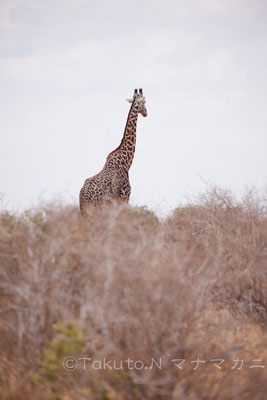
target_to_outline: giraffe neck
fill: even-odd
[[[137,105],[135,101],[133,101],[128,116],[125,128],[123,137],[121,143],[118,148],[109,154],[107,161],[109,160],[111,156],[118,152],[119,152],[125,167],[128,171],[133,161],[135,151],[136,137],[136,132],[137,120],[138,116]]]
[[[135,151],[136,139],[136,133],[137,121],[138,115],[136,102],[134,101],[129,112],[127,120],[123,138],[121,144],[121,149],[124,160],[125,160],[128,171],[133,161]]]

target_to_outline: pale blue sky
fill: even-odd
[[[148,1],[58,0],[0,0],[0,105],[1,109],[0,132],[0,192],[5,193],[5,201],[9,209],[23,209],[37,203],[39,198],[50,199],[60,193],[78,203],[78,193],[85,179],[95,174],[103,167],[107,154],[119,145],[122,136],[129,108],[125,98],[131,96],[135,87],[142,87],[147,100],[148,117],[138,119],[136,153],[130,174],[132,188],[131,203],[169,210],[191,193],[196,193],[204,187],[199,175],[209,182],[228,187],[239,194],[247,184],[266,185],[267,159],[266,155],[267,95],[267,2],[263,0],[182,0]]]

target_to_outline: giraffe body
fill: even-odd
[[[136,89],[132,99],[128,99],[131,105],[123,137],[120,146],[108,155],[106,162],[102,170],[94,176],[85,180],[85,182],[80,192],[80,208],[82,216],[86,216],[87,214],[86,209],[92,205],[96,205],[105,203],[122,202],[128,202],[130,197],[131,189],[128,172],[133,160],[135,150],[136,138],[136,127],[138,115],[140,112],[143,116],[147,115],[145,104],[145,99],[143,96],[142,89],[140,89],[138,94]]]

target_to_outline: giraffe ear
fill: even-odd
[[[126,98],[126,101],[129,101],[127,102],[132,103],[133,102],[133,98],[129,99],[130,98]]]

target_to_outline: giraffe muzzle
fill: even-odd
[[[147,110],[145,106],[141,112],[141,114],[143,117],[147,117]]]

